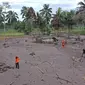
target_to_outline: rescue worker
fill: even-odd
[[[19,62],[20,60],[18,56],[16,56],[15,59],[15,64],[17,69],[19,69]]]
[[[65,40],[62,40],[62,48],[66,47],[65,46]]]

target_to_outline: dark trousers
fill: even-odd
[[[16,68],[19,69],[19,63],[16,63]]]

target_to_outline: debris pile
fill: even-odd
[[[8,48],[10,46],[6,43],[3,44],[4,48]]]
[[[14,69],[14,67],[8,66],[4,63],[1,63],[0,61],[0,73],[6,72],[8,69]]]
[[[33,52],[28,55],[34,56],[36,54]]]

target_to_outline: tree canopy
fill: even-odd
[[[26,34],[30,34],[28,33],[32,32],[33,29],[37,29],[37,28],[42,32],[47,32],[45,31],[50,32],[48,31],[54,28],[56,30],[60,29],[61,28],[65,29],[66,28],[71,29],[76,27],[77,26],[83,26],[84,28],[85,24],[85,0],[83,1],[82,1],[78,3],[78,7],[75,7],[78,9],[67,11],[69,10],[64,10],[61,8],[60,7],[57,9],[55,14],[52,13],[52,9],[49,4],[44,4],[42,9],[40,10],[38,11],[40,12],[35,11],[33,7],[29,7],[23,6],[21,10],[21,15],[23,20],[22,21],[20,20],[19,19],[18,13],[14,11],[11,10],[7,11],[6,9],[11,7],[9,3],[8,2],[4,2],[1,6],[0,4],[0,29],[1,27],[4,28],[2,27],[6,28],[9,27],[7,28],[12,28],[12,27],[19,31],[22,31],[26,33]],[[6,27],[5,25],[6,23]]]

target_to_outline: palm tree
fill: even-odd
[[[62,22],[65,27],[67,27],[68,31],[68,37],[69,39],[70,29],[72,29],[72,28],[75,23],[73,18],[76,13],[74,10],[69,10],[71,11],[63,11],[62,14]]]
[[[8,11],[6,16],[6,20],[7,20],[9,24],[12,24],[17,21],[18,17],[18,14],[16,12],[12,11]]]
[[[44,9],[40,10],[40,13],[44,19],[45,19],[47,24],[49,24],[50,18],[51,20],[52,8],[49,8],[49,4],[45,4],[44,3],[43,8]]]
[[[79,6],[80,4],[80,6],[77,13],[84,11],[85,13],[85,0],[78,3]]]
[[[78,13],[73,17],[74,22],[75,21],[78,27],[79,25],[80,27],[85,26],[85,12],[83,11]]]
[[[27,15],[26,15],[28,19],[30,18],[31,19],[35,19],[36,17],[34,9],[31,7],[27,10]]]
[[[59,7],[57,11],[56,10],[56,14],[53,14],[53,18],[51,22],[54,28],[58,30],[60,27],[61,25],[62,27],[63,22],[62,22],[64,18],[64,14],[65,15],[61,8]]]
[[[36,21],[36,16],[35,11],[32,7],[28,7],[30,8],[27,10],[26,18],[29,24],[30,32],[33,30],[31,29],[35,26],[33,26]]]
[[[81,7],[78,7],[78,9],[76,13],[75,19],[77,20],[79,26],[80,23],[80,25],[84,25],[85,27],[85,17],[84,19],[85,15],[85,0],[82,1],[77,4]]]
[[[25,22],[25,33],[28,34],[28,31],[30,31],[31,32],[32,30],[31,29],[33,28],[33,23],[35,22],[36,18],[35,12],[34,9],[32,7],[26,7],[24,6],[22,7],[21,13],[22,17],[24,19],[24,22]],[[27,32],[27,33],[26,32]]]
[[[3,28],[3,24],[4,18],[3,17],[2,6],[0,6],[0,28]]]
[[[40,14],[38,13],[37,12],[36,23],[41,32],[43,33],[45,31],[44,27],[45,29],[45,24],[46,24],[44,20]]]
[[[31,7],[27,7],[23,6],[21,10],[21,12],[22,18],[27,19],[27,20],[33,18],[34,20],[36,16],[35,13],[34,9]]]
[[[3,2],[3,5],[2,5],[4,12],[3,11],[4,23],[4,33],[5,31],[5,24],[6,22],[5,23],[6,17],[6,12],[7,14],[6,9],[9,9],[10,7],[9,3],[7,2]]]
[[[68,26],[69,29],[73,27],[71,26],[74,25],[74,21],[73,18],[75,14],[75,11],[74,10],[70,10],[70,12],[68,11],[63,11],[62,14],[63,17],[62,21],[64,25]]]
[[[29,8],[25,6],[23,6],[21,10],[22,19],[23,18],[25,18],[27,13],[27,11]]]
[[[43,8],[41,11],[40,9],[40,13],[46,24],[47,30],[48,35],[49,33],[49,26],[48,28],[50,20],[52,16],[52,8],[49,8],[49,4],[45,4],[44,3]]]
[[[2,6],[0,6],[0,20],[1,24],[3,21],[3,17]]]
[[[58,30],[61,25],[62,13],[62,9],[59,7],[56,13],[56,16],[58,20]]]

